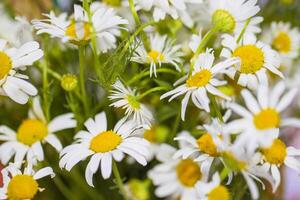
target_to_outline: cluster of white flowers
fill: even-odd
[[[47,35],[53,38],[59,38],[66,47],[73,50],[78,48],[80,67],[84,65],[83,56],[90,56],[82,52],[91,47],[95,63],[95,73],[101,81],[108,81],[109,73],[100,62],[110,54],[120,54],[119,47],[128,52],[128,71],[119,74],[103,95],[101,92],[101,112],[94,101],[88,98],[85,89],[87,79],[81,67],[79,74],[80,89],[77,88],[77,78],[69,75],[63,76],[48,67],[46,58],[44,63],[39,63],[43,71],[43,84],[49,84],[44,78],[48,73],[61,81],[62,88],[71,93],[68,99],[75,96],[83,108],[81,113],[69,106],[70,112],[51,118],[46,100],[48,85],[44,85],[42,90],[25,80],[34,78],[23,74],[28,66],[33,66],[45,55],[38,42],[31,41],[17,46],[0,34],[0,95],[7,96],[18,104],[31,103],[27,118],[22,120],[17,129],[0,124],[0,162],[7,167],[2,170],[4,183],[0,191],[0,199],[32,199],[39,190],[38,179],[48,175],[55,176],[51,167],[40,168],[36,173],[33,169],[45,160],[44,147],[45,143],[50,144],[59,154],[59,167],[70,171],[76,164],[90,157],[85,170],[85,178],[88,184],[94,187],[93,176],[100,169],[103,179],[108,179],[113,171],[123,196],[122,182],[116,174],[117,168],[116,162],[121,162],[127,155],[133,159],[126,162],[137,162],[144,166],[156,159],[156,165],[146,173],[156,187],[155,195],[160,198],[191,200],[228,200],[233,197],[228,186],[239,175],[244,178],[253,199],[259,199],[259,191],[256,181],[265,188],[263,181],[270,183],[273,193],[277,190],[281,182],[280,166],[286,165],[300,173],[299,150],[293,147],[287,147],[282,138],[283,132],[282,127],[300,127],[300,119],[286,117],[285,112],[292,103],[298,92],[294,79],[289,75],[300,72],[294,68],[300,49],[300,32],[288,23],[274,22],[268,27],[260,28],[263,18],[257,15],[260,10],[256,0],[124,0],[93,2],[83,0],[83,6],[74,4],[74,14],[61,13],[57,15],[52,11],[41,19],[31,20],[32,27],[36,32],[32,37]],[[64,147],[56,133],[75,127],[77,131],[73,142]],[[181,23],[179,35],[161,34],[157,24],[167,27],[171,20]],[[211,25],[207,27],[196,17],[204,6],[208,14],[204,18]],[[108,120],[121,116],[112,129]],[[200,34],[196,35],[192,29],[201,26]],[[167,112],[164,117],[158,117],[161,112]],[[178,148],[170,145],[178,141]],[[193,127],[184,126],[185,123],[193,124]],[[201,120],[202,114],[207,120]],[[19,170],[24,168],[24,174]],[[212,41],[213,36],[218,40]]]

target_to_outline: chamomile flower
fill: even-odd
[[[33,199],[39,192],[43,192],[44,188],[40,188],[38,180],[47,176],[51,176],[52,179],[55,175],[51,167],[45,167],[38,170],[39,171],[33,171],[31,163],[25,168],[23,174],[20,169],[17,165],[11,163],[1,171],[3,178],[3,185],[0,189],[0,199]]]
[[[263,85],[259,85],[257,92],[257,98],[256,100],[249,90],[243,90],[241,94],[245,102],[247,109],[244,108],[236,103],[231,103],[230,108],[236,113],[242,117],[227,124],[227,131],[234,132],[241,132],[236,141],[242,144],[240,145],[247,144],[248,150],[254,151],[258,147],[262,146],[265,147],[270,145],[274,139],[278,137],[279,132],[278,128],[285,126],[296,126],[300,127],[300,120],[292,118],[286,118],[282,117],[280,113],[289,105],[295,96],[297,91],[296,89],[292,89],[284,95],[285,86],[283,82],[280,82],[270,91],[267,86]]]
[[[125,121],[123,117],[115,126],[113,130],[107,130],[107,120],[105,112],[101,112],[95,116],[95,119],[90,118],[84,124],[88,131],[82,130],[75,135],[75,143],[64,148],[61,153],[61,158],[59,164],[60,167],[70,171],[78,162],[91,156],[90,160],[86,168],[85,175],[87,183],[91,186],[93,186],[93,176],[99,168],[101,162],[101,172],[104,179],[106,179],[110,177],[112,169],[112,164],[113,160],[120,161],[124,158],[124,153],[134,158],[136,161],[144,166],[147,164],[146,158],[149,152],[148,147],[149,143],[143,138],[131,136],[142,127],[136,125],[133,121]]]
[[[300,45],[299,30],[296,28],[291,27],[291,24],[282,22],[272,22],[271,25],[268,30],[265,31],[263,37],[264,41],[269,44],[276,50],[278,51],[281,57],[283,64],[284,65],[288,64],[289,66],[285,67],[289,67],[291,61],[296,58],[299,54]]]
[[[61,115],[56,117],[48,123],[45,118],[38,98],[33,98],[33,108],[29,112],[28,119],[23,120],[16,131],[13,130],[6,126],[0,126],[0,140],[4,141],[0,147],[0,158],[2,163],[4,164],[8,163],[10,159],[14,156],[14,162],[21,164],[26,155],[28,161],[33,162],[34,165],[36,161],[44,161],[44,154],[42,146],[43,143],[48,143],[52,146],[58,151],[62,150],[62,145],[57,137],[54,133],[63,130],[70,128],[74,128],[76,126],[76,122],[73,118],[73,114],[69,113]]]
[[[280,56],[276,51],[272,50],[270,46],[259,41],[252,37],[244,37],[243,40],[237,43],[237,38],[227,34],[224,34],[222,44],[224,47],[221,53],[221,57],[228,58],[235,57],[240,59],[240,62],[229,68],[227,73],[229,77],[233,79],[238,73],[239,77],[237,83],[242,86],[247,87],[251,89],[256,89],[259,84],[267,84],[267,77],[266,72],[267,70],[283,78],[283,75],[278,69],[280,65]]]
[[[37,95],[37,89],[33,85],[23,79],[28,79],[29,77],[20,73],[19,74],[19,70],[24,70],[28,66],[32,65],[36,61],[40,59],[43,55],[43,51],[38,47],[40,47],[38,43],[34,41],[32,42],[28,42],[24,44],[19,48],[7,48],[7,41],[0,39],[0,95],[8,96],[10,98],[14,101],[20,104],[24,104],[28,102],[29,97]]]
[[[270,171],[275,181],[275,186],[274,191],[276,190],[279,185],[281,181],[281,178],[279,168],[280,166],[285,165],[295,170],[296,170],[298,174],[300,171],[300,164],[299,159],[295,158],[300,156],[300,150],[293,147],[286,147],[285,143],[279,139],[275,139],[271,145],[261,150],[262,156],[262,160],[263,166],[265,170]]]
[[[140,41],[136,42],[137,44],[134,45],[135,50],[132,57],[131,56],[131,61],[133,61],[142,64],[150,64],[150,76],[151,78],[153,73],[156,78],[157,74],[156,73],[157,67],[161,67],[162,64],[169,64],[173,66],[180,72],[180,68],[181,58],[183,55],[181,51],[180,53],[181,45],[174,45],[174,41],[169,39],[166,35],[162,36],[158,34],[154,34],[156,35],[150,35],[150,47],[151,49],[147,52],[146,48],[144,46]]]
[[[203,109],[207,112],[211,112],[209,106],[210,101],[207,93],[211,93],[212,95],[216,95],[226,99],[230,98],[219,91],[216,87],[226,84],[226,81],[222,81],[218,80],[216,76],[223,73],[225,69],[237,63],[239,61],[235,58],[230,58],[224,61],[214,65],[215,58],[212,49],[208,49],[205,53],[200,54],[196,60],[194,68],[191,75],[187,75],[182,78],[176,82],[181,82],[185,80],[185,83],[170,91],[162,95],[161,99],[171,96],[170,101],[179,96],[185,94],[181,104],[181,117],[183,121],[185,117],[185,113],[188,102],[191,96],[193,102],[198,108]]]
[[[200,196],[200,200],[230,200],[231,198],[231,196],[229,190],[226,186],[221,185],[221,180],[218,172],[217,172],[213,175],[212,180],[213,181],[206,183],[202,182],[198,182],[196,185],[197,190]]]
[[[117,108],[121,108],[125,110],[126,119],[127,118],[131,118],[139,125],[145,125],[148,127],[150,127],[153,120],[153,116],[150,110],[143,104],[139,102],[137,93],[129,87],[125,87],[122,83],[121,81],[117,80],[113,85],[113,89],[110,96],[109,97],[110,100],[115,101],[110,105]]]
[[[213,25],[219,30],[223,32],[234,33],[238,32],[237,33],[239,34],[244,27],[247,20],[255,16],[260,10],[259,6],[255,4],[257,4],[257,0],[210,0],[209,3],[209,10],[211,14],[211,17]]]
[[[176,151],[176,149],[166,144],[162,144],[160,149],[160,153],[157,155],[157,158],[161,163],[157,165],[151,170],[149,171],[148,175],[152,180],[153,184],[157,186],[155,193],[156,196],[161,198],[168,197],[175,199],[179,198],[183,200],[195,200],[199,199],[196,189],[196,183],[199,181],[206,181],[208,176],[207,172],[202,167],[200,163],[194,161],[193,158],[181,159],[173,159],[173,156]]]
[[[193,26],[194,22],[192,18],[189,14],[189,5],[194,5],[203,3],[202,2],[202,0],[182,0],[178,1],[160,0],[135,0],[137,8],[140,9],[148,11],[153,10],[153,17],[155,21],[159,21],[165,19],[167,15],[170,15],[173,19],[177,19],[180,18],[185,25],[189,27]]]
[[[122,29],[122,25],[128,24],[128,21],[116,15],[114,10],[110,8],[101,7],[94,11],[92,15],[92,21],[90,25],[87,13],[82,7],[78,5],[74,5],[74,16],[68,20],[66,14],[61,14],[59,17],[55,16],[54,12],[50,12],[50,14],[44,14],[48,19],[36,20],[32,21],[34,28],[37,29],[37,34],[47,33],[53,37],[57,37],[62,39],[62,41],[66,42],[68,41],[78,45],[83,44],[87,44],[90,40],[94,33],[95,34],[97,41],[98,48],[101,52],[105,52],[116,47],[116,37],[120,36],[120,29]]]

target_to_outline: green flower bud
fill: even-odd
[[[212,18],[212,22],[217,29],[222,32],[226,32],[229,33],[233,32],[236,25],[235,19],[234,18],[228,11],[219,9],[214,12]]]
[[[131,179],[128,184],[130,192],[135,199],[142,200],[149,200],[150,198],[149,187],[151,183],[149,179],[143,181],[136,179]]]
[[[73,90],[77,87],[78,81],[76,76],[72,74],[67,74],[63,75],[63,76],[61,80],[61,86],[64,90],[69,92]]]
[[[116,7],[120,7],[121,5],[121,0],[103,0],[104,3],[111,6]]]

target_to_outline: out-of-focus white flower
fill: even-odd
[[[43,55],[43,51],[39,48],[40,44],[34,41],[25,43],[19,48],[7,48],[7,41],[0,39],[0,95],[7,96],[19,104],[24,104],[28,102],[29,96],[33,96],[37,95],[37,89],[33,85],[23,79],[29,79],[29,77],[18,72],[21,70],[25,70],[26,66],[30,66],[36,61],[40,59]]]
[[[222,44],[224,47],[221,53],[221,57],[228,58],[235,57],[240,59],[240,62],[229,68],[227,72],[228,76],[233,79],[238,73],[239,75],[238,81],[237,83],[242,86],[247,87],[251,89],[256,89],[259,84],[267,85],[267,78],[266,71],[268,70],[273,73],[283,78],[283,75],[278,69],[280,65],[280,58],[279,54],[275,51],[271,49],[271,47],[251,37],[244,37],[238,44],[237,41],[238,38],[227,34],[224,34]]]
[[[38,180],[47,176],[51,176],[52,179],[55,175],[51,167],[46,167],[42,168],[37,171],[32,170],[32,165],[29,163],[27,167],[25,168],[23,173],[21,172],[19,167],[17,165],[10,163],[9,166],[8,166],[1,171],[3,178],[3,185],[1,189],[0,187],[0,199],[33,199],[39,191],[43,191],[44,189],[39,186],[38,181]]]
[[[202,0],[182,0],[178,1],[160,0],[135,0],[136,5],[138,9],[142,9],[148,11],[153,10],[153,17],[155,21],[159,21],[165,19],[166,15],[170,15],[172,18],[177,19],[179,18],[186,26],[191,27],[195,24],[192,18],[189,13],[190,13],[188,7],[189,4],[194,5],[203,3],[202,2]]]
[[[113,85],[113,89],[110,96],[109,97],[110,100],[115,101],[110,105],[117,108],[121,108],[125,110],[126,119],[127,118],[132,118],[135,123],[136,121],[137,125],[145,125],[149,128],[151,125],[152,120],[153,122],[153,116],[151,112],[144,104],[140,103],[138,99],[138,95],[135,91],[130,88],[123,85],[121,81],[117,80]]]
[[[212,95],[216,95],[226,99],[230,98],[219,91],[216,87],[226,84],[226,81],[222,81],[218,80],[216,76],[223,73],[229,67],[239,62],[236,58],[230,58],[224,61],[214,65],[215,58],[212,49],[208,49],[205,53],[200,54],[196,60],[195,65],[193,71],[191,75],[186,75],[177,81],[176,84],[185,81],[185,83],[170,91],[162,95],[161,99],[171,96],[170,101],[179,96],[185,94],[185,96],[182,101],[181,114],[182,121],[185,117],[185,113],[188,102],[191,96],[193,102],[198,108],[203,109],[207,112],[210,112],[209,104],[210,102],[207,92],[211,93]]]
[[[179,198],[183,200],[195,200],[199,199],[195,186],[198,181],[206,181],[208,176],[208,172],[203,169],[201,164],[194,161],[193,162],[193,158],[181,159],[173,159],[173,156],[176,151],[176,149],[166,144],[162,144],[160,148],[160,152],[157,156],[157,158],[161,163],[157,165],[151,170],[149,171],[148,175],[152,180],[153,184],[157,186],[155,193],[160,198],[166,197],[170,197],[173,199]]]
[[[7,164],[14,155],[14,162],[21,164],[26,155],[27,161],[36,164],[36,161],[44,161],[44,152],[42,147],[42,143],[48,143],[52,146],[58,151],[62,150],[62,145],[58,138],[53,133],[70,128],[76,127],[76,122],[73,118],[73,114],[71,113],[64,114],[56,117],[48,123],[46,120],[41,107],[38,97],[33,99],[33,108],[29,112],[28,119],[24,120],[18,128],[16,132],[8,127],[6,126],[0,126],[0,140],[4,141],[0,147],[0,159],[3,164]]]
[[[162,36],[158,34],[155,34],[150,36],[150,48],[151,48],[148,53],[141,41],[137,41],[132,47],[136,49],[135,50],[131,58],[131,62],[132,61],[143,64],[150,64],[150,76],[151,78],[153,73],[155,77],[157,76],[156,72],[158,65],[160,68],[162,64],[170,64],[175,67],[180,72],[180,68],[179,64],[181,63],[181,57],[183,56],[182,52],[180,52],[181,45],[174,45],[174,41],[168,38],[166,35]]]
[[[92,13],[91,25],[89,22],[87,13],[82,7],[78,5],[74,5],[74,15],[71,19],[67,20],[67,15],[63,13],[57,17],[55,16],[54,12],[50,12],[50,14],[44,14],[48,19],[36,20],[32,21],[34,28],[37,29],[37,34],[47,33],[53,37],[57,37],[62,39],[65,42],[69,41],[75,44],[85,44],[89,42],[94,33],[95,37],[96,36],[98,48],[101,52],[105,52],[116,47],[116,37],[120,36],[120,29],[122,29],[122,25],[128,24],[128,21],[116,15],[115,16],[115,11],[111,8],[100,7]]]
[[[97,171],[101,162],[101,172],[104,179],[106,179],[110,177],[112,170],[112,164],[113,160],[120,161],[124,158],[124,153],[129,155],[135,159],[139,163],[145,166],[147,162],[146,158],[149,153],[148,147],[149,143],[145,139],[135,136],[133,136],[138,129],[141,129],[141,126],[137,126],[133,121],[125,121],[124,118],[116,124],[113,130],[108,130],[106,114],[102,112],[95,116],[95,121],[91,118],[87,120],[84,125],[89,131],[79,131],[75,136],[76,142],[64,148],[61,152],[61,158],[59,164],[60,167],[69,171],[79,162],[91,156],[90,160],[86,168],[85,175],[87,183],[91,186],[93,186],[93,176]]]

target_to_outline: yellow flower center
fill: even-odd
[[[177,176],[179,180],[181,183],[182,184],[187,187],[193,187],[196,183],[197,181],[201,179],[202,175],[199,165],[197,163],[190,159],[187,159],[180,161],[176,168]]]
[[[239,171],[243,170],[247,167],[247,163],[241,160],[238,160],[234,155],[232,152],[224,152],[223,151],[222,156],[224,160],[224,161],[228,167],[229,168],[233,171]]]
[[[120,7],[121,5],[121,0],[103,0],[104,3],[111,6],[116,7]]]
[[[197,142],[198,146],[201,151],[209,155],[214,157],[217,156],[217,148],[213,140],[212,136],[208,133],[207,133],[203,135],[197,140]]]
[[[229,12],[225,10],[219,9],[214,12],[212,16],[212,22],[217,29],[222,32],[233,32],[234,28],[235,30],[236,23],[234,18]]]
[[[262,111],[254,116],[253,121],[257,129],[262,130],[274,128],[278,128],[280,124],[280,116],[278,112],[274,109],[270,108],[269,108],[262,110]]]
[[[264,54],[261,49],[260,49],[254,45],[245,45],[239,47],[233,52],[233,56],[235,57],[239,57],[241,60],[241,65],[239,71],[242,73],[248,74],[250,73],[254,73],[261,69],[263,67],[264,63]]]
[[[0,52],[0,80],[1,80],[7,76],[12,67],[12,61],[10,57],[5,53],[1,51]]]
[[[287,154],[286,149],[286,145],[279,139],[275,139],[270,147],[262,149],[262,151],[266,161],[272,164],[280,165],[283,164]]]
[[[148,54],[149,60],[149,62],[153,62],[152,61],[156,63],[160,62],[164,60],[164,55],[161,53],[155,50],[151,50]]]
[[[288,53],[291,49],[291,40],[288,34],[284,32],[280,32],[274,39],[272,45],[275,49],[282,53]]]
[[[65,35],[70,37],[71,38],[70,41],[75,44],[83,44],[89,41],[91,36],[92,28],[90,24],[86,22],[77,22],[73,21],[67,28],[65,32]]]
[[[46,125],[42,122],[38,120],[34,119],[26,119],[28,120],[24,120],[19,127],[17,133],[17,140],[22,143],[30,146],[35,143],[35,142],[40,141],[46,137],[48,133],[48,129]]]
[[[108,152],[113,150],[122,142],[122,138],[116,133],[112,131],[105,131],[101,133],[100,133],[91,140],[90,145],[90,149],[95,152],[98,153],[103,153]]]
[[[141,105],[140,107],[140,103],[137,98],[138,97],[136,97],[132,95],[128,95],[126,96],[127,98],[128,104],[133,108],[138,110],[139,108],[140,110]]]
[[[210,81],[212,77],[212,73],[208,70],[206,69],[204,69],[200,71],[195,74],[190,76],[186,82],[187,86],[190,87],[202,87],[209,83],[209,81]]]
[[[219,185],[208,193],[208,200],[230,200],[230,194],[228,190],[225,186]]]
[[[8,199],[14,200],[18,200],[31,199],[35,196],[38,191],[38,186],[39,186],[36,180],[34,180],[32,176],[28,175],[15,175],[10,181],[7,188],[7,193]]]

